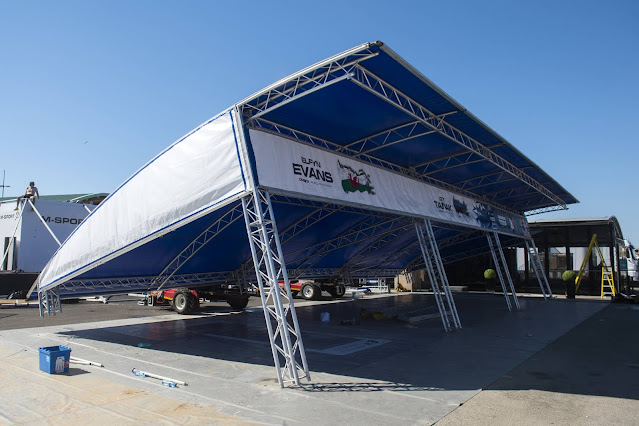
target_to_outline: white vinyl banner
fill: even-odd
[[[271,134],[250,129],[250,138],[255,157],[260,186],[293,193],[308,195],[331,202],[340,202],[416,216],[482,229],[487,229],[519,236],[530,237],[527,220],[522,216],[510,213],[478,201],[375,166]]]
[[[60,283],[128,251],[169,231],[190,222],[227,203],[246,190],[247,185],[240,159],[240,153],[231,112],[227,111],[202,125],[169,147],[148,163],[117,189],[91,213],[66,241],[43,270],[39,278],[39,290]]]

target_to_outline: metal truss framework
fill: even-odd
[[[530,258],[537,279],[545,300],[548,297],[552,298],[553,295],[551,290],[546,276],[543,272],[543,267],[540,260],[536,246],[533,239],[531,238],[525,240],[526,250]]]
[[[445,331],[448,332],[451,328],[451,321],[455,329],[460,329],[461,325],[441,258],[430,220],[425,219],[423,222],[415,222],[415,229],[417,234],[420,247],[426,268]],[[446,304],[449,306],[447,311]]]
[[[274,361],[280,385],[291,384],[299,385],[301,377],[310,380],[310,375],[287,273],[269,193],[263,190],[255,189],[250,196],[243,198],[242,202],[249,241],[271,346]],[[283,287],[278,283],[283,281]]]
[[[530,216],[554,211],[563,210],[565,210],[559,206],[548,206],[550,207],[541,208],[533,210],[526,212],[526,216]]]
[[[427,109],[375,75],[361,66],[356,66],[353,78],[349,80],[368,91],[380,97],[443,136],[465,147],[470,151],[479,155],[498,167],[519,179],[556,204],[565,207],[565,203],[545,187],[515,166],[476,140],[444,121],[444,118],[438,116]]]
[[[503,291],[509,311],[513,310],[511,304],[506,286],[505,278],[507,279],[508,283],[516,309],[520,310],[518,299],[508,267],[497,232],[494,231],[485,233],[486,234],[497,274]]]
[[[394,216],[383,218],[372,216],[359,223],[354,230],[343,233],[337,237],[332,239],[297,251],[292,253],[287,253],[287,257],[300,253],[304,253],[304,257],[291,260],[292,263],[298,264],[297,271],[311,268],[318,262],[327,255],[332,252],[351,245],[367,240],[392,233],[400,227],[408,226],[406,217]]]
[[[156,278],[157,290],[159,290],[167,284],[173,275],[199,251],[223,231],[239,219],[244,217],[242,203],[236,203],[238,204],[217,220],[205,230],[201,233],[178,254],[164,269]]]
[[[307,278],[332,278],[339,277],[344,275],[344,268],[310,268],[302,270],[290,269],[289,272],[290,276],[294,276],[300,279]],[[403,269],[397,268],[366,268],[366,269],[347,271],[349,276],[353,278],[383,277],[388,278],[394,277],[401,273]]]
[[[59,286],[55,288],[51,289],[42,292],[38,292],[38,302],[40,318],[44,316],[45,310],[48,316],[54,315],[62,312],[60,292]]]
[[[278,82],[266,89],[251,100],[242,103],[241,111],[245,124],[295,99],[313,92],[323,87],[351,77],[353,68],[361,62],[379,55],[371,50],[346,52],[338,58],[331,58],[313,70],[305,69],[296,74],[293,79],[284,83]]]
[[[400,172],[410,176],[417,176],[438,186],[450,188],[463,193],[468,187],[460,188],[435,179],[429,178],[428,175],[445,168],[486,160],[528,185],[563,209],[567,208],[564,202],[541,184],[492,150],[504,142],[491,146],[486,146],[445,121],[446,116],[460,112],[452,111],[436,115],[362,66],[361,62],[378,55],[369,48],[356,48],[327,60],[313,68],[308,68],[297,73],[291,80],[277,82],[251,98],[238,104],[245,124],[251,127],[269,129],[278,133],[289,133],[293,138],[329,148]],[[404,124],[350,143],[345,147],[260,118],[269,112],[294,100],[327,86],[343,80],[350,81],[385,100],[415,119],[413,122]],[[432,133],[437,133],[465,148],[464,152],[455,153],[408,169],[368,155],[381,147],[395,144]],[[482,198],[473,192],[472,197]]]
[[[66,296],[73,296],[75,297],[86,294],[115,294],[133,291],[146,291],[157,286],[157,276],[153,276],[126,277],[112,278],[84,279],[74,279],[59,285],[62,293]],[[217,283],[229,283],[237,281],[237,271],[223,271],[221,272],[198,273],[188,274],[175,274],[168,278],[166,284],[173,288],[176,287],[192,287],[212,284]]]

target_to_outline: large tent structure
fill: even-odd
[[[383,42],[366,43],[320,62],[279,81],[223,111],[164,150],[109,195],[63,244],[38,277],[37,288],[41,301],[49,307],[60,294],[85,295],[211,284],[246,286],[255,282],[260,290],[279,383],[296,382],[310,375],[288,280],[292,278],[340,277],[346,284],[355,277],[384,277],[426,267],[445,330],[462,327],[443,267],[446,262],[490,250],[496,265],[508,307],[519,307],[500,244],[524,244],[538,262],[524,213],[561,209],[578,201],[529,159],[384,45]],[[546,283],[539,281],[544,296],[550,293]]]

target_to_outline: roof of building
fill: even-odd
[[[89,204],[97,204],[108,196],[108,193],[84,193],[80,194],[71,194],[49,195],[41,195],[40,198],[44,200],[54,201],[71,202]],[[0,201],[15,201],[17,197],[5,197],[0,199]]]

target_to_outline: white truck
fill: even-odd
[[[639,249],[635,248],[627,239],[619,239],[618,241],[619,263],[620,261],[619,267],[620,271],[627,271],[629,279],[634,282],[639,281]]]

